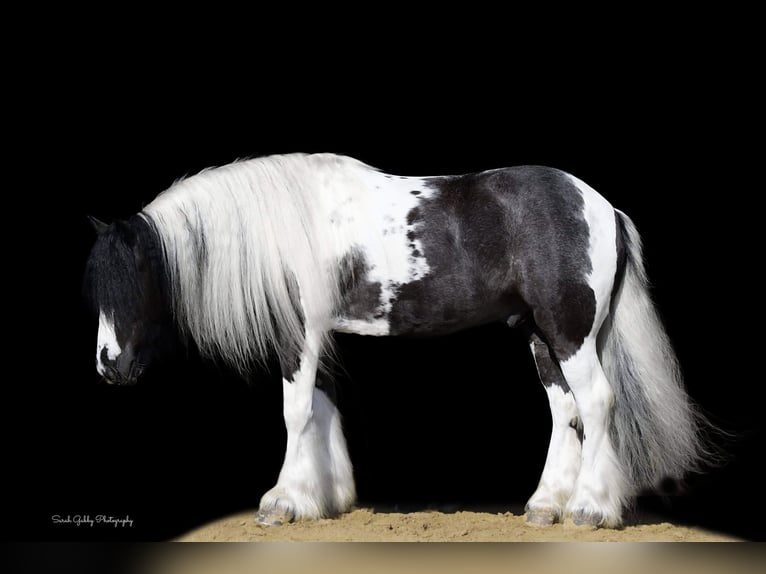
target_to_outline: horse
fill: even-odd
[[[85,286],[98,315],[96,370],[108,383],[133,385],[160,355],[171,327],[206,356],[224,361],[245,375],[268,357],[277,358],[281,369],[287,445],[277,484],[262,496],[256,521],[273,527],[294,520],[333,517],[352,509],[356,498],[353,471],[333,393],[317,383],[317,372],[335,356],[332,332],[377,336],[438,336],[497,321],[524,330],[551,408],[552,431],[541,479],[525,508],[527,522],[544,526],[571,519],[575,524],[617,528],[638,493],[697,469],[703,454],[700,416],[685,390],[676,356],[650,296],[639,234],[632,220],[579,178],[552,167],[519,166],[454,176],[404,177],[385,173],[352,158],[331,154],[289,154],[239,160],[178,181],[129,219],[108,224],[92,219],[98,235],[86,264]]]

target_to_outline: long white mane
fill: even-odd
[[[337,263],[333,266],[333,235],[322,215],[322,188],[327,179],[340,170],[372,169],[352,159],[329,155],[292,154],[246,160],[205,171],[176,183],[156,198],[142,213],[155,227],[161,239],[167,263],[174,309],[178,322],[206,355],[219,355],[244,372],[274,351],[282,360],[303,348],[304,320],[321,327],[328,325],[340,299],[340,280]]]

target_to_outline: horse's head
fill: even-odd
[[[110,225],[91,219],[98,235],[86,265],[85,288],[93,309],[98,315],[98,334],[96,356],[96,369],[108,383],[133,385],[145,370],[157,357],[171,335],[169,328],[171,314],[162,258],[156,236],[146,221],[137,216],[128,221],[119,221]]]

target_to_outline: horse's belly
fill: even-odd
[[[519,297],[507,292],[495,292],[487,288],[475,289],[449,281],[417,284],[403,285],[397,300],[393,303],[391,311],[387,318],[389,322],[389,334],[423,336],[447,334],[478,325],[499,321],[506,321],[511,315],[522,315],[526,313],[526,307]]]
[[[523,316],[528,310],[521,299],[510,290],[496,290],[476,277],[464,274],[455,274],[437,279],[431,278],[415,281],[397,286],[388,306],[380,307],[380,284],[363,282],[350,291],[336,321],[335,330],[341,332],[379,336],[393,335],[412,336],[425,336],[449,334],[466,328],[497,321],[507,321],[510,316]]]

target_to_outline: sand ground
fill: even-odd
[[[737,541],[733,537],[700,529],[661,522],[628,526],[620,530],[602,529],[565,523],[546,527],[536,527],[527,524],[523,516],[506,513],[462,511],[447,513],[435,511],[402,513],[394,512],[378,512],[369,508],[360,508],[334,519],[298,522],[278,527],[265,528],[254,523],[255,509],[215,521],[181,536],[178,541],[252,541],[373,542],[526,542],[544,541],[689,542]]]

